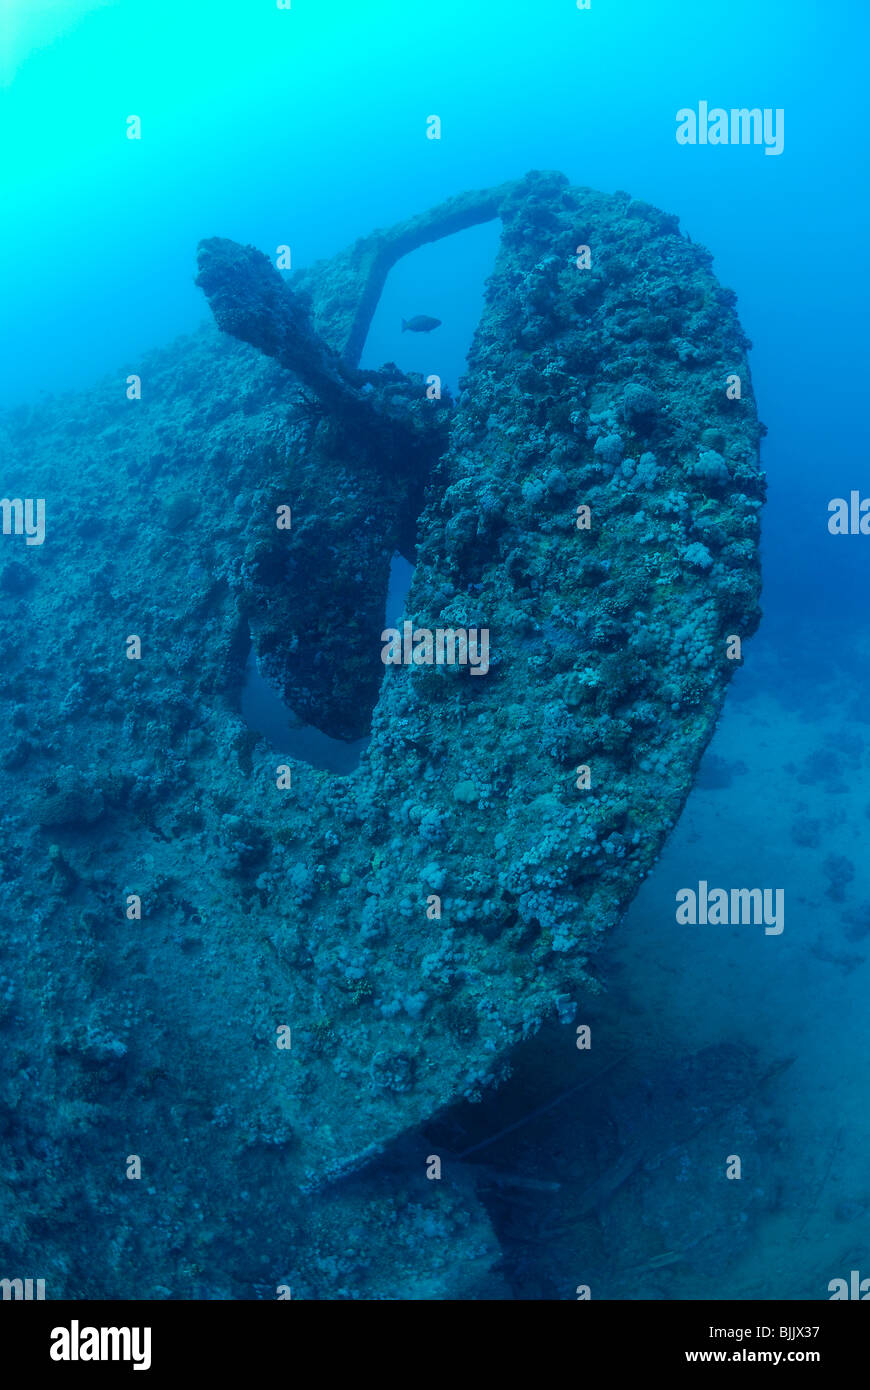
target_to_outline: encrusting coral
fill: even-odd
[[[161,1289],[163,1252],[177,1241],[175,1297],[201,1290],[215,1232],[189,1225],[190,1198],[228,1216],[224,1242],[253,1219],[237,1205],[241,1187],[283,1218],[256,1253],[318,1297],[369,1287],[337,1214],[333,1244],[304,1194],[362,1165],[446,1105],[498,1083],[517,1045],[555,1013],[566,1022],[593,983],[590,960],[649,872],[686,798],[734,669],[725,644],[758,624],[759,426],[734,296],[713,278],[709,253],[681,236],[675,219],[638,200],[570,186],[559,174],[535,173],[500,189],[461,197],[283,282],[263,256],[227,242],[203,243],[200,278],[230,338],[208,328],[137,364],[143,398],[127,401],[117,381],[3,418],[8,488],[46,496],[52,527],[43,546],[24,553],[30,582],[5,584],[2,699],[20,758],[6,739],[0,900],[11,931],[21,1036],[47,1029],[44,1096],[65,1097],[47,1112],[35,1093],[22,1101],[21,1123],[78,1155],[79,1209],[97,1209],[139,1234],[141,1266]],[[504,229],[459,399],[428,400],[423,379],[356,366],[389,264],[417,244],[496,216]],[[240,694],[250,644],[295,711],[331,734],[372,739],[354,775],[329,776],[275,752],[241,720]],[[396,549],[416,559],[405,615],[416,628],[488,629],[492,651],[487,675],[436,665],[382,667],[379,638],[390,557]],[[468,1198],[407,1178],[390,1189],[395,1221],[429,1201],[446,1204],[428,1248],[446,1270]],[[117,1157],[100,1123],[112,1113],[135,1149],[162,1135],[149,1183],[105,1185]],[[55,1290],[125,1291],[125,1274],[94,1236],[92,1280],[45,1247]],[[206,1296],[240,1296],[259,1276],[241,1260]],[[68,1039],[92,1034],[116,1038],[109,1065]],[[156,1184],[163,1196],[153,1219],[122,1189]],[[38,960],[47,930],[65,941],[48,977]],[[420,1284],[410,1253],[395,1286]],[[292,1048],[276,1048],[276,1028],[292,1028]],[[127,659],[128,635],[140,637],[142,659]],[[292,507],[292,527],[275,526],[279,508]]]

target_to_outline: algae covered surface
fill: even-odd
[[[499,1087],[539,1031],[578,1024],[597,989],[596,951],[627,910],[677,821],[759,610],[760,426],[733,292],[716,282],[708,252],[682,235],[676,217],[628,196],[571,186],[560,174],[535,172],[492,190],[462,195],[305,270],[282,276],[261,253],[215,238],[201,244],[198,279],[217,321],[140,362],[141,398],[130,398],[117,379],[0,418],[7,495],[45,497],[51,543],[3,551],[0,907],[4,920],[0,1020],[7,1071],[0,1097],[4,1266],[37,1248],[54,1297],[267,1298],[285,1280],[297,1298],[502,1297],[499,1240],[466,1165],[453,1163],[450,1182],[428,1182],[426,1126]],[[439,395],[394,366],[361,372],[358,358],[390,265],[417,246],[497,218],[501,239],[460,392]],[[252,645],[258,665],[298,717],[338,740],[370,739],[354,772],[327,774],[274,748],[242,719],[241,695]],[[415,566],[402,617],[417,629],[487,630],[490,668],[382,663],[380,637],[391,558],[399,552]],[[126,1155],[141,1156],[143,1181],[125,1182]]]

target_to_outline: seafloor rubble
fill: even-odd
[[[256,252],[214,239],[200,247],[200,282],[225,333],[207,327],[84,393],[9,412],[0,421],[6,496],[46,498],[45,545],[2,537],[2,754],[0,1022],[6,1067],[0,1098],[1,1273],[46,1277],[50,1296],[273,1297],[278,1283],[317,1298],[498,1297],[497,1240],[460,1164],[429,1182],[418,1127],[461,1098],[476,1098],[507,1074],[517,1046],[556,1014],[566,1025],[595,985],[591,958],[651,867],[686,798],[734,669],[726,639],[749,636],[758,622],[759,426],[733,293],[716,284],[709,254],[680,235],[676,219],[629,197],[570,187],[558,174],[535,174],[491,192],[463,196],[285,281]],[[504,231],[459,399],[428,400],[422,379],[356,368],[388,266],[415,246],[497,215]],[[338,737],[373,736],[356,774],[337,778],[278,755],[240,717],[240,694],[250,644],[297,714]],[[485,679],[443,666],[381,668],[379,639],[390,558],[397,549],[417,562],[405,614],[418,627],[488,628],[493,663]],[[126,399],[127,373],[141,376],[141,400]],[[141,1156],[142,1180],[125,1178],[131,1154]],[[275,526],[280,506],[292,507],[291,529]],[[578,766],[590,767],[591,788],[577,789]],[[292,1047],[275,1045],[280,1026],[292,1028]]]

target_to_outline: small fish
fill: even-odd
[[[406,331],[410,331],[418,333],[427,333],[432,331],[441,325],[441,321],[436,318],[425,315],[417,315],[408,320],[402,319],[402,332]]]

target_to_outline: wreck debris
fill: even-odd
[[[128,410],[111,382],[76,403],[47,404],[26,440],[35,495],[52,497],[59,440],[77,491],[56,541],[25,553],[35,572],[63,583],[39,583],[28,615],[10,611],[6,697],[16,707],[28,677],[19,652],[41,673],[28,760],[2,779],[9,814],[63,850],[84,828],[33,799],[74,719],[77,742],[63,757],[101,797],[89,858],[75,856],[82,913],[99,911],[102,953],[125,969],[101,974],[87,934],[65,944],[51,988],[51,1029],[73,1036],[80,1018],[125,1049],[122,1094],[135,1094],[136,1122],[180,1146],[188,1097],[215,1119],[164,1185],[164,1216],[143,1258],[159,1270],[167,1238],[210,1168],[209,1205],[232,1211],[231,1236],[251,1221],[219,1176],[239,1165],[259,1199],[286,1214],[264,1254],[298,1251],[296,1280],[317,1293],[369,1277],[342,1247],[342,1222],[315,1230],[307,1195],[364,1166],[447,1104],[499,1085],[515,1048],[552,1016],[569,1017],[592,984],[596,946],[626,910],[680,812],[735,669],[725,642],[750,636],[759,618],[760,432],[734,296],[712,277],[709,254],[679,235],[676,219],[627,196],[571,187],[559,174],[535,173],[499,189],[464,195],[284,282],[260,254],[215,238],[203,246],[200,277],[225,334],[202,331],[140,366],[149,391]],[[427,401],[422,382],[393,369],[361,374],[358,359],[389,266],[416,245],[498,216],[503,235],[459,401]],[[294,760],[290,783],[276,773],[288,760],[244,729],[238,699],[250,643],[294,710],[340,738],[372,731],[359,771],[337,779]],[[405,615],[418,628],[488,630],[490,669],[477,680],[464,668],[382,666],[379,637],[390,557],[396,549],[417,561]],[[47,854],[24,850],[20,903],[46,921],[67,899],[39,900]],[[24,1099],[24,1123],[67,1143],[73,1119],[49,1114],[36,1096]],[[91,1102],[93,1058],[81,1051],[61,1064],[82,1105]],[[174,1085],[135,1091],[135,1071],[165,1063]],[[124,507],[108,514],[104,479],[110,467],[125,478]],[[410,1176],[396,1218],[415,1224],[419,1198]],[[86,1169],[83,1201],[96,1209],[106,1198]],[[109,1139],[93,1129],[93,1160],[110,1166]],[[119,909],[127,893],[142,900],[141,928]],[[293,1049],[275,1050],[275,1027],[292,1026]],[[198,499],[167,538],[180,496]],[[165,1059],[181,1018],[189,1046]],[[125,661],[126,634],[141,638],[141,660]],[[121,1266],[104,1275],[102,1289],[124,1289]],[[275,512],[290,506],[293,528],[278,529]],[[6,421],[12,464],[22,436]],[[192,1250],[183,1293],[198,1287]],[[82,638],[71,644],[58,636],[71,621]],[[100,1007],[81,980],[100,978]],[[321,1240],[320,1275],[307,1258]],[[300,384],[318,409],[299,407]]]

